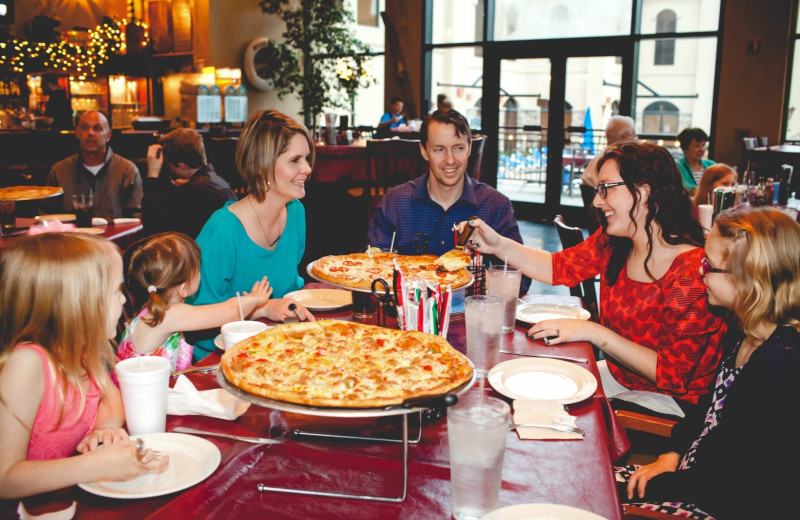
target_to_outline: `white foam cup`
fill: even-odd
[[[161,433],[165,432],[167,409],[167,400],[171,367],[170,359],[158,356],[140,356],[121,361],[116,364],[115,370],[120,386],[128,432],[131,436],[150,433]]]
[[[221,327],[222,340],[226,351],[238,342],[251,337],[268,329],[268,325],[260,321],[244,320],[242,321],[229,322]]]

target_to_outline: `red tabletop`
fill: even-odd
[[[76,519],[159,518],[267,518],[282,519],[337,518],[360,519],[393,518],[413,519],[452,518],[446,417],[425,419],[420,443],[408,445],[408,495],[401,504],[257,491],[258,484],[349,493],[397,496],[402,491],[402,445],[368,441],[322,440],[291,435],[297,427],[317,431],[400,438],[401,417],[343,419],[287,413],[255,405],[234,422],[201,416],[168,416],[167,432],[178,426],[253,436],[289,437],[285,444],[266,446],[211,437],[205,437],[219,447],[223,457],[219,468],[206,480],[186,490],[161,497],[133,500],[119,500],[95,496],[76,487],[23,500],[33,514],[66,507],[74,500],[78,502]],[[524,503],[558,503],[591,511],[609,519],[622,520],[611,463],[628,449],[628,441],[599,385],[595,397],[568,406],[569,413],[577,417],[577,425],[587,432],[583,440],[521,440],[513,430],[508,434],[500,506]],[[552,347],[525,338],[525,328],[520,327],[505,336],[502,349],[520,352],[549,352],[590,358],[586,368],[598,376],[590,343],[581,342]],[[459,350],[464,350],[464,323],[453,322],[447,339]],[[199,389],[217,388],[216,374],[190,374],[191,379]],[[0,518],[13,518],[18,501],[0,501]],[[409,414],[409,437],[416,439],[419,413]],[[353,320],[351,309],[317,317]],[[219,351],[200,362],[204,365],[219,362]],[[506,399],[487,387],[486,393]],[[516,356],[502,354],[502,361]]]
[[[124,248],[137,238],[143,227],[141,221],[129,223],[119,224],[112,224],[101,226],[93,226],[93,228],[102,230],[102,236],[116,243]],[[0,249],[9,245],[25,235],[24,229],[10,236],[0,237]],[[16,226],[19,228],[25,228],[29,227],[35,223],[34,219],[28,218],[16,218]]]

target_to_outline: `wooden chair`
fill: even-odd
[[[367,195],[370,199],[370,215],[388,189],[420,176],[427,167],[427,163],[420,153],[419,140],[386,139],[384,140],[371,140],[367,141],[368,175],[369,188]]]
[[[582,282],[574,287],[570,287],[570,295],[580,297],[584,306],[591,314],[591,319],[599,323],[599,312],[597,292],[595,286],[595,279],[591,278]],[[567,226],[561,215],[556,215],[554,222],[556,228],[562,245],[562,249],[567,249],[581,243],[584,239],[581,228]]]
[[[470,176],[477,180],[480,180],[483,167],[483,156],[486,139],[484,135],[478,137],[474,137],[471,144],[471,151],[468,164],[467,171]]]
[[[662,437],[671,437],[672,430],[677,422],[666,418],[658,417],[626,410],[622,410],[616,409],[615,413],[620,423],[628,430],[638,431]]]
[[[247,192],[247,184],[238,172],[235,159],[236,148],[238,144],[238,137],[213,137],[206,141],[206,152],[208,161],[213,165],[217,174],[229,183],[232,189],[239,199],[243,198]]]

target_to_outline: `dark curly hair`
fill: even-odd
[[[645,260],[645,271],[652,280],[656,279],[648,269],[647,263],[652,255],[653,245],[653,221],[660,227],[661,238],[670,245],[687,244],[703,247],[704,243],[704,232],[698,221],[692,217],[690,199],[681,181],[681,176],[672,155],[663,147],[651,144],[626,141],[614,144],[605,151],[598,162],[598,172],[607,161],[615,161],[619,167],[621,176],[634,201],[629,214],[632,221],[641,195],[636,188],[645,185],[649,187],[645,232],[648,239],[648,254]],[[625,237],[608,236],[602,247],[610,249],[611,254],[606,273],[606,279],[609,285],[614,285],[626,261],[632,247],[632,239]],[[602,229],[607,231],[607,222],[601,213]]]

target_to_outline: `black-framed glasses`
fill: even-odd
[[[600,196],[601,199],[605,199],[608,193],[608,189],[611,188],[623,185],[625,185],[625,181],[621,182],[616,182],[600,184],[594,187],[595,193]]]
[[[705,276],[710,273],[729,273],[729,270],[712,267],[707,257],[703,257],[701,261],[702,275]]]

